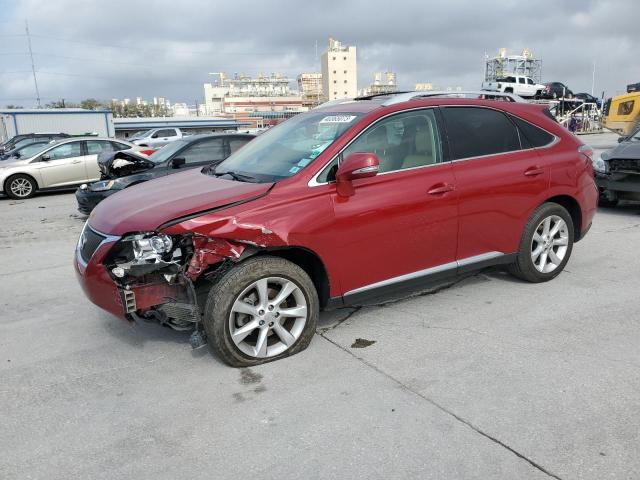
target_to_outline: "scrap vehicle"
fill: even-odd
[[[147,182],[110,197],[98,205],[83,228],[77,244],[74,263],[78,280],[88,298],[99,307],[128,321],[156,321],[176,329],[190,331],[194,348],[208,343],[225,363],[243,368],[301,352],[312,340],[320,310],[381,300],[381,296],[440,283],[491,266],[504,265],[516,276],[532,283],[553,280],[566,266],[574,244],[587,234],[597,207],[598,194],[591,161],[592,150],[548,116],[544,106],[531,104],[510,94],[492,93],[511,101],[484,100],[485,92],[424,92],[376,95],[333,101],[287,120],[259,136],[212,169],[195,169]]]
[[[0,154],[5,154],[11,150],[30,143],[44,141],[49,142],[70,137],[70,135],[63,133],[33,133],[29,134],[25,134],[17,135],[8,140],[0,145]]]
[[[600,194],[600,205],[608,207],[615,207],[620,200],[629,200],[636,201],[640,200],[640,128],[628,136],[623,136],[618,139],[620,143],[616,148],[602,153],[600,158],[594,160],[594,170]]]
[[[11,149],[0,155],[0,160],[17,159],[30,156],[41,149],[46,145],[51,142],[47,140],[40,140],[30,143],[25,143],[20,145],[21,141],[15,148]]]
[[[574,98],[581,100],[585,103],[589,103],[594,104],[598,107],[596,108],[601,108],[602,106],[602,100],[590,94],[585,92],[580,92],[582,93],[575,93]]]
[[[640,91],[625,94],[613,97],[607,100],[604,107],[602,123],[604,127],[617,133],[625,137],[631,135],[640,128]]]
[[[27,156],[23,155],[19,158],[11,158],[0,162],[0,194],[4,193],[13,199],[23,199],[30,198],[38,192],[75,188],[82,183],[98,180],[100,176],[97,159],[99,153],[133,148],[141,149],[130,143],[125,141],[89,136],[91,137],[70,137],[48,143]]]
[[[522,97],[540,98],[545,87],[544,85],[538,84],[532,79],[526,76],[515,74],[496,79],[495,81],[486,81],[482,83],[482,90],[493,91],[508,93],[512,93]]]
[[[156,128],[136,133],[127,139],[136,145],[146,147],[160,147],[168,144],[172,142],[177,141],[189,136],[186,132],[184,132],[179,128],[168,127],[166,128]]]
[[[114,193],[149,180],[180,172],[190,168],[203,167],[218,163],[253,139],[255,135],[233,133],[225,134],[216,134],[194,135],[172,143],[163,147],[147,156],[133,150],[125,150],[105,152],[98,157],[98,164],[100,171],[100,181],[81,185],[76,192],[76,197],[79,212],[88,215],[98,203]]]
[[[574,96],[573,92],[564,84],[560,82],[549,82],[544,84],[544,87],[541,94],[541,98],[546,99],[572,99]]]

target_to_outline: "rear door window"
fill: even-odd
[[[225,159],[223,138],[219,137],[200,141],[191,145],[181,152],[177,154],[176,158],[185,158],[185,163],[188,164],[209,163]]]
[[[451,152],[451,156],[453,160],[491,155],[520,150],[520,144],[516,128],[503,112],[491,109],[478,107],[444,107],[442,110],[445,121]]]
[[[94,155],[106,152],[113,152],[114,150],[112,144],[108,141],[90,140],[86,141],[87,153],[89,155]]]
[[[250,138],[239,137],[235,137],[228,140],[229,144],[230,154],[234,153],[237,150],[246,144],[250,139]]]
[[[50,150],[45,154],[49,156],[49,160],[59,160],[69,158],[78,157],[82,156],[81,149],[81,142],[71,142],[56,147]]]
[[[174,129],[164,129],[159,131],[158,130],[157,136],[163,138],[176,136],[176,133]]]

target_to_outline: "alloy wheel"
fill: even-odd
[[[279,355],[294,345],[303,332],[307,320],[308,312],[307,300],[300,287],[290,279],[279,277],[266,277],[253,282],[238,295],[232,306],[228,321],[229,331],[232,341],[241,352],[248,356],[256,358],[266,358]]]
[[[535,229],[531,244],[531,259],[535,268],[542,273],[550,273],[560,266],[567,253],[569,240],[569,232],[567,224],[560,216],[552,215],[543,219]]]
[[[9,187],[11,192],[17,197],[23,198],[28,196],[32,193],[33,187],[30,181],[25,178],[20,177],[12,180]]]

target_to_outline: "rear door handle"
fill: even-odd
[[[439,183],[434,185],[429,189],[427,193],[431,195],[441,195],[455,190],[455,185],[454,185],[447,183]]]
[[[71,162],[73,163],[71,164],[78,164],[83,162],[80,160],[76,160]]]
[[[527,176],[531,177],[532,176],[536,176],[540,175],[544,173],[544,169],[538,166],[532,166],[534,167],[530,167],[525,170],[524,175]]]

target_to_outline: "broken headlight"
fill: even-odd
[[[596,172],[603,173],[608,173],[608,167],[607,163],[602,157],[598,157],[592,161],[593,167],[593,168]]]
[[[141,261],[153,260],[170,252],[173,245],[173,240],[167,235],[161,234],[147,237],[140,235],[135,236],[133,240],[133,249],[135,259]]]
[[[92,184],[89,187],[91,191],[98,192],[110,190],[114,185],[115,181],[114,180],[111,180],[107,181],[99,181]]]
[[[126,275],[138,276],[161,270],[175,273],[180,267],[184,258],[180,238],[174,239],[169,235],[154,233],[131,234],[122,239],[119,246],[114,249],[111,259],[113,263],[109,268],[115,277],[122,278]]]

